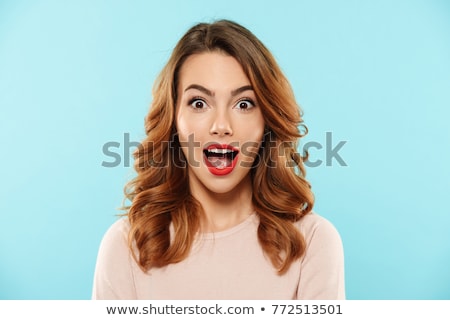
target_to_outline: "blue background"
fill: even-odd
[[[304,118],[310,130],[306,140],[323,144],[322,150],[311,149],[311,160],[324,160],[320,166],[307,168],[316,196],[316,211],[333,222],[340,232],[345,246],[347,295],[349,299],[450,299],[450,211],[448,205],[450,185],[450,128],[450,5],[448,1],[203,1],[0,1],[0,136],[1,140],[0,193],[0,299],[89,299],[98,245],[106,229],[116,218],[123,198],[122,187],[133,175],[133,169],[125,164],[132,149],[124,148],[125,132],[136,142],[144,137],[143,120],[150,104],[152,84],[178,39],[194,23],[221,18],[232,19],[248,27],[270,48],[288,77],[305,112]],[[339,152],[347,167],[334,160],[326,166],[326,132],[332,132],[332,147],[346,140]],[[120,148],[110,149],[121,155],[121,164],[110,169],[101,164],[115,160],[102,152],[103,145],[109,142],[120,142]]]

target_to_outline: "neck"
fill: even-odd
[[[191,191],[193,196],[201,203],[204,213],[200,220],[202,232],[219,232],[230,228],[238,224],[244,220],[254,212],[252,201],[252,185],[250,177],[248,176],[237,186],[229,192],[225,193],[214,193],[204,188],[192,188]]]

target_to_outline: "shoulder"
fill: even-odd
[[[128,236],[130,228],[130,226],[129,222],[127,218],[121,218],[113,223],[107,230],[104,235],[102,240],[102,244],[105,243],[113,242],[115,243],[120,242],[124,242],[122,241],[128,242]]]
[[[99,248],[96,264],[94,279],[93,299],[120,299],[134,297],[135,293],[133,271],[133,260],[128,243],[128,235],[130,227],[127,219],[122,218],[113,223],[108,229],[104,235]]]
[[[336,228],[329,220],[318,214],[314,212],[311,212],[300,219],[296,224],[302,234],[307,238],[311,238],[319,236],[324,237],[341,238]]]
[[[343,259],[343,246],[341,237],[337,229],[330,221],[314,212],[313,212],[303,217],[296,223],[306,242],[306,254],[305,258],[312,255],[322,253],[329,258],[333,258],[341,260]]]
[[[98,254],[98,262],[105,262],[106,265],[110,263],[117,262],[114,260],[122,259],[129,254],[128,236],[130,228],[129,222],[127,218],[123,218],[113,223],[107,230],[104,235],[101,242]]]
[[[344,254],[342,242],[340,235],[334,225],[327,219],[313,212],[300,219],[297,223],[299,229],[305,239],[306,244],[305,253],[301,260],[301,274],[298,295],[298,299],[345,299],[344,262]]]
[[[107,230],[104,235],[101,242],[99,250],[99,257],[101,261],[114,262],[111,260],[121,259],[130,253],[129,246],[128,238],[130,227],[130,225],[127,218],[121,218],[113,223]]]

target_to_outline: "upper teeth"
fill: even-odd
[[[207,151],[214,153],[220,153],[222,154],[229,153],[233,152],[233,150],[227,149],[210,149]]]

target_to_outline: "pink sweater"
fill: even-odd
[[[126,219],[121,219],[113,224],[103,238],[98,255],[92,299],[153,299],[172,300],[179,299],[188,300],[195,299],[204,300],[208,299],[221,300],[280,299],[284,300],[297,299],[345,299],[344,276],[344,259],[342,243],[339,234],[330,222],[317,214],[312,213],[302,218],[296,225],[305,237],[307,245],[305,256],[294,262],[286,273],[280,276],[265,256],[258,242],[257,231],[259,220],[257,214],[253,214],[240,224],[222,232],[201,234],[194,243],[190,255],[184,261],[161,268],[153,268],[147,274],[141,270],[130,254],[127,242],[129,224]]]

